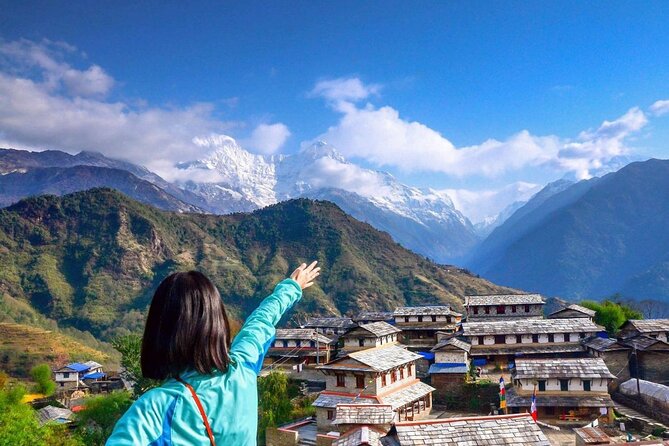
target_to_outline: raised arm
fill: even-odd
[[[289,279],[285,279],[276,286],[272,294],[263,300],[259,307],[248,317],[242,328],[233,341],[230,353],[231,358],[243,366],[248,367],[257,373],[261,370],[263,359],[274,338],[276,332],[275,327],[285,312],[293,306],[302,296],[302,290],[312,285],[314,280],[320,273],[320,268],[316,267],[315,261],[308,266],[303,264],[292,273]]]

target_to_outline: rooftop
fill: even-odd
[[[353,318],[354,321],[387,321],[393,319],[393,312],[385,312],[367,311],[363,311]]]
[[[73,416],[73,412],[69,409],[61,408],[49,405],[38,410],[38,416],[40,424],[45,424],[49,422],[65,423],[70,421]]]
[[[635,329],[642,333],[648,333],[665,331],[669,332],[669,319],[647,319],[643,320],[629,320],[628,323],[632,325]]]
[[[394,316],[407,316],[430,315],[444,315],[461,316],[463,315],[452,310],[450,306],[416,306],[414,307],[399,307],[393,312]]]
[[[305,328],[341,328],[345,329],[350,328],[356,325],[350,318],[344,317],[323,317],[319,318],[315,317],[310,317],[304,325]]]
[[[603,331],[604,328],[594,323],[589,319],[585,318],[571,318],[567,319],[535,319],[505,320],[485,322],[466,322],[461,325],[465,336],[494,335],[509,334],[531,334],[554,333],[591,333]]]
[[[611,438],[607,435],[600,429],[595,427],[583,427],[581,428],[575,428],[573,429],[577,436],[586,444],[607,444],[611,442]]]
[[[585,351],[584,347],[577,343],[556,343],[534,344],[519,344],[517,343],[504,346],[487,345],[480,345],[472,347],[469,354],[474,357],[478,356],[497,355],[511,355],[520,356],[525,355],[548,354],[570,353],[581,352]]]
[[[331,370],[368,370],[378,372],[386,371],[414,361],[421,358],[421,355],[417,354],[395,345],[387,345],[353,352],[341,358],[335,360],[326,365],[318,367],[318,369]],[[347,364],[345,361],[350,358],[360,363],[365,367],[357,367],[353,364]]]
[[[382,446],[381,437],[385,436],[385,432],[379,430],[368,426],[359,426],[344,433],[336,440],[331,444],[334,446]]]
[[[377,322],[369,323],[360,325],[359,328],[367,331],[375,337],[380,337],[392,334],[401,332],[400,329],[384,321],[379,321]],[[357,330],[354,327],[353,330]]]
[[[616,339],[610,338],[602,338],[598,336],[594,336],[583,341],[584,346],[600,352],[618,350],[626,350],[630,347],[620,344]]]
[[[425,396],[432,392],[436,389],[420,381],[416,381],[415,383],[385,396],[381,397],[383,404],[390,404],[394,410]]]
[[[344,404],[354,404],[358,405],[363,404],[378,404],[379,400],[375,397],[371,397],[366,395],[359,395],[359,396],[341,393],[338,392],[322,391],[317,398],[312,404],[314,407],[335,408],[339,405]]]
[[[339,404],[336,406],[335,419],[331,422],[334,424],[389,424],[393,421],[395,414],[391,405],[387,404]]]
[[[320,342],[326,344],[332,343],[334,341],[332,339],[320,333],[318,333],[313,329],[276,329],[275,339],[284,340],[311,340]]]
[[[490,305],[513,305],[536,304],[543,304],[545,303],[541,295],[537,294],[499,294],[497,295],[475,295],[465,296],[465,306],[477,305],[481,306]]]
[[[435,352],[448,346],[457,348],[464,351],[469,352],[471,348],[471,344],[463,340],[454,337],[447,339],[443,340],[436,344],[430,351]]]
[[[71,363],[57,370],[60,371],[66,369],[72,370],[78,372],[83,372],[90,369],[91,367],[85,364],[79,363]]]
[[[466,363],[435,363],[430,365],[428,373],[431,375],[436,374],[466,374],[469,370]]]
[[[615,378],[601,358],[546,358],[544,359],[516,359],[515,364],[514,378],[523,379],[550,378],[571,378],[575,377],[584,378]]]
[[[622,339],[619,342],[623,345],[643,351],[651,348],[657,346],[669,350],[669,343],[657,339],[649,336],[643,335],[638,335],[636,336],[630,337]]]
[[[556,395],[554,394],[546,395],[539,392],[536,398],[536,403],[537,407],[588,407],[596,408],[605,407],[612,407],[614,404],[611,398],[608,394],[592,393],[584,394]],[[514,407],[529,408],[531,405],[531,395],[518,395],[516,388],[512,387],[507,390],[507,407]]]
[[[595,311],[582,306],[577,304],[572,304],[560,309],[555,311],[548,315],[549,318],[562,312],[569,310],[576,311],[584,314],[590,317],[594,317],[596,313]]]
[[[549,441],[529,414],[506,415],[481,417],[444,419],[416,422],[397,423],[395,427],[399,444],[403,446],[447,446],[464,445],[487,446],[550,446]]]

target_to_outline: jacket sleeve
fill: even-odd
[[[233,360],[253,370],[256,374],[260,372],[265,354],[273,341],[276,332],[275,326],[287,310],[291,308],[302,296],[302,291],[300,285],[292,279],[285,279],[276,286],[272,294],[263,300],[259,307],[249,316],[232,343],[230,355]]]

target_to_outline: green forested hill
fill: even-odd
[[[0,292],[26,304],[60,325],[87,331],[102,339],[142,329],[144,314],[155,286],[170,272],[195,268],[211,276],[238,319],[243,319],[272,288],[274,284],[300,262],[315,258],[321,262],[323,274],[296,309],[297,315],[316,314],[328,315],[351,314],[363,309],[391,309],[398,305],[442,302],[460,306],[465,293],[494,292],[503,289],[455,267],[439,266],[399,246],[388,235],[350,217],[332,203],[302,199],[285,202],[251,213],[224,216],[167,213],[136,202],[111,189],[94,189],[61,197],[45,196],[28,199],[0,211]],[[22,322],[18,311],[15,320]]]

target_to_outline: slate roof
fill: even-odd
[[[435,374],[466,374],[469,369],[465,363],[435,363],[430,365],[428,372],[430,375]]]
[[[37,411],[40,424],[42,425],[49,422],[58,422],[62,423],[69,422],[73,416],[73,412],[70,410],[65,408],[61,408],[49,405]]]
[[[630,347],[620,344],[616,339],[610,338],[603,338],[596,336],[585,339],[582,343],[585,347],[592,349],[599,352],[611,351],[620,350],[628,350]]]
[[[393,410],[410,403],[429,394],[436,389],[418,380],[416,383],[385,396],[381,397],[383,404],[390,404],[393,408]]]
[[[384,321],[380,321],[376,322],[359,325],[361,326],[358,327],[367,331],[375,337],[380,337],[392,334],[401,332],[402,330]]]
[[[420,359],[421,355],[410,351],[398,346],[392,345],[382,346],[382,347],[367,349],[350,353],[348,356],[370,367],[376,371],[385,371],[411,362]]]
[[[589,317],[594,317],[596,313],[595,311],[582,306],[577,304],[572,304],[568,306],[560,309],[549,314],[547,317],[550,318],[555,316],[562,312],[569,310],[580,312]]]
[[[584,347],[577,343],[568,343],[560,344],[546,343],[541,345],[533,344],[510,344],[506,347],[488,346],[477,345],[472,347],[469,353],[473,356],[502,355],[514,355],[519,356],[523,355],[544,354],[572,353],[585,351]]]
[[[590,407],[594,408],[605,407],[612,407],[614,404],[611,398],[608,394],[596,393],[584,394],[554,395],[556,394],[544,395],[538,391],[536,401],[537,407]],[[514,387],[507,390],[506,398],[508,407],[525,407],[529,408],[531,405],[531,395],[519,395]]]
[[[666,331],[669,332],[669,319],[646,319],[644,320],[629,320],[628,322],[637,330],[641,333],[649,333]]]
[[[604,328],[585,318],[563,319],[535,319],[505,320],[485,322],[469,322],[461,323],[465,336],[495,335],[510,334],[531,334],[554,333],[576,333],[583,332],[590,333],[603,331]]]
[[[642,351],[646,350],[654,346],[659,343],[662,346],[669,350],[669,343],[657,339],[649,336],[643,335],[638,335],[631,337],[625,338],[620,340],[620,343],[630,347]]]
[[[515,359],[515,369],[513,373],[514,378],[521,379],[552,378],[615,378],[601,358],[546,358],[542,359]]]
[[[280,340],[305,340],[309,341],[311,340],[316,341],[317,339],[320,343],[329,344],[333,342],[332,339],[320,333],[318,333],[313,329],[276,329],[275,339]]]
[[[314,317],[310,317],[304,325],[305,328],[338,328],[345,329],[350,328],[356,325],[350,318],[344,317],[324,317],[318,318]]]
[[[600,429],[595,427],[584,427],[580,428],[575,428],[573,429],[577,436],[582,440],[584,444],[608,444],[611,442],[611,438],[607,435]]]
[[[545,302],[540,294],[501,294],[497,295],[475,295],[465,296],[465,306],[472,306],[509,305],[540,304],[544,304]]]
[[[331,424],[389,424],[393,421],[395,414],[391,405],[387,404],[338,404],[336,407],[335,418]]]
[[[381,446],[381,437],[385,436],[385,432],[383,432],[368,426],[361,426],[350,430],[341,435],[341,436],[331,444],[334,446]]]
[[[529,414],[506,415],[481,417],[444,419],[419,422],[411,422],[397,423],[395,427],[400,446],[456,446],[460,445],[477,446],[550,446],[550,442]]]
[[[358,396],[352,395],[342,394],[334,392],[323,391],[312,404],[314,407],[333,408],[341,404],[378,404],[378,399],[375,397],[371,397],[363,395]]]
[[[356,316],[352,319],[357,322],[358,321],[387,321],[392,320],[394,316],[392,312],[384,312],[366,311],[362,311]]]
[[[438,315],[444,315],[461,316],[463,315],[452,310],[450,306],[442,306],[423,306],[403,307],[399,307],[393,312],[394,316],[399,316]]]
[[[471,348],[471,344],[463,340],[454,337],[447,339],[443,340],[436,344],[430,351],[435,352],[447,346],[452,346],[467,352],[469,352]]]

